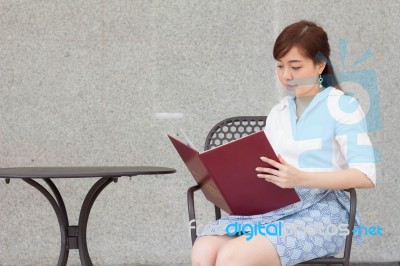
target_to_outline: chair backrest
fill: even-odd
[[[207,150],[211,148],[216,147],[220,145],[256,132],[262,130],[265,126],[267,116],[239,116],[228,118],[220,122],[211,129],[206,139],[205,143],[204,150]]]

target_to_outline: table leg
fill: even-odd
[[[78,226],[78,243],[80,258],[82,266],[94,266],[90,258],[88,250],[87,245],[86,233],[88,220],[91,209],[96,199],[103,189],[114,180],[116,180],[116,178],[107,177],[103,177],[94,184],[86,196],[81,208]]]
[[[68,221],[63,200],[58,190],[54,184],[50,179],[44,181],[50,186],[57,200],[57,202],[54,198],[47,189],[46,189],[41,185],[35,181],[31,179],[22,179],[24,181],[38,190],[43,194],[52,206],[56,214],[60,228],[61,236],[61,246],[60,253],[58,261],[57,266],[65,266],[67,263],[69,251],[67,244],[67,233]]]
[[[107,177],[103,177],[93,185],[87,194],[81,208],[78,226],[69,226],[68,216],[63,199],[56,186],[49,178],[43,178],[44,182],[48,185],[53,193],[53,195],[45,188],[37,182],[29,178],[22,181],[24,181],[38,190],[43,194],[52,206],[56,214],[60,228],[61,236],[61,246],[59,258],[57,266],[66,266],[70,249],[79,249],[79,253],[82,266],[94,266],[90,258],[87,246],[86,232],[89,215],[95,200],[105,187],[113,181],[117,180],[117,178]]]
[[[43,179],[50,188],[52,191],[54,196],[57,201],[58,205],[62,215],[63,220],[64,220],[67,227],[69,226],[68,216],[67,213],[63,199],[59,191],[51,179],[47,178],[43,178]]]

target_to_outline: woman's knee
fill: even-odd
[[[209,244],[206,238],[207,237],[201,237],[196,240],[192,248],[192,252],[191,256],[192,266],[209,265],[210,265],[210,260],[211,262],[213,256],[216,256],[217,250],[214,250],[214,249],[213,245]]]
[[[239,237],[239,238],[228,243],[220,248],[217,254],[216,262],[215,266],[236,265],[278,265],[280,266],[280,260],[278,255],[275,249],[270,241],[264,237],[259,237],[249,241]]]
[[[214,265],[216,260],[217,254],[219,250],[226,242],[231,239],[224,236],[204,236],[197,239],[194,244],[192,248],[192,255],[191,257],[193,266]]]
[[[241,252],[237,250],[234,246],[230,245],[226,245],[226,246],[221,247],[218,252],[216,257],[216,261],[215,265],[217,266],[230,265],[238,265],[236,264],[241,262],[240,261]]]

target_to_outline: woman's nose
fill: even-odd
[[[293,79],[292,78],[292,76],[289,68],[284,68],[283,74],[283,78],[287,80]]]

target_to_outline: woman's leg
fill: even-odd
[[[226,235],[220,236],[204,236],[197,238],[192,248],[192,266],[214,266],[216,262],[217,254],[220,248],[230,240],[234,239],[234,237]]]
[[[277,252],[275,248],[268,238],[264,236],[255,236],[250,240],[246,240],[247,236],[243,235],[231,240],[223,245],[219,250],[217,255],[216,266],[227,266],[225,265],[233,266],[237,265],[256,266],[268,265],[269,266],[280,266],[281,264],[280,259]]]

